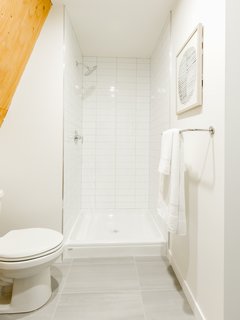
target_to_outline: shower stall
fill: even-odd
[[[157,212],[158,190],[158,165],[160,150],[161,131],[169,127],[169,98],[168,93],[169,55],[163,55],[162,60],[163,69],[159,70],[158,61],[153,57],[148,59],[144,58],[94,57],[82,56],[78,40],[67,13],[65,19],[64,102],[64,208],[63,221],[66,244],[65,257],[89,257],[139,255],[160,255],[165,253],[167,240],[167,233]],[[158,72],[163,72],[164,82],[164,88],[160,88],[155,79],[161,77]],[[166,48],[170,48],[170,31],[169,36],[162,45]],[[158,108],[161,103],[165,103],[165,109]],[[165,27],[170,29],[168,21]]]

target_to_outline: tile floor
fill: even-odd
[[[166,258],[152,257],[138,258],[128,257],[130,258],[100,259],[77,259],[56,264],[52,268],[52,278],[53,294],[51,299],[45,306],[38,310],[27,314],[15,315],[0,315],[0,320],[15,320],[19,319],[26,320],[191,320],[195,319],[176,278],[171,268],[168,264]]]

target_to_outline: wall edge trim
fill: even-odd
[[[192,292],[188,284],[183,277],[174,258],[170,249],[168,249],[167,253],[167,257],[169,261],[182,288],[187,300],[188,301],[193,312],[197,320],[207,320],[207,319],[204,315]]]

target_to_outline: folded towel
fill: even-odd
[[[165,221],[169,232],[181,235],[186,234],[185,200],[184,185],[184,165],[183,142],[178,129],[171,129],[164,133],[162,139],[162,147],[161,158],[159,166],[160,177],[159,184],[159,201],[158,212]],[[166,182],[170,183],[166,187]]]
[[[166,175],[169,175],[170,171],[171,161],[172,150],[173,138],[174,129],[169,129],[171,130],[167,130],[162,133],[161,146],[161,151],[159,167],[159,172]]]

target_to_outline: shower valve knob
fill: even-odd
[[[78,143],[79,139],[83,144],[83,136],[79,135],[77,131],[75,131],[74,136],[74,142],[77,143]]]

